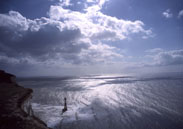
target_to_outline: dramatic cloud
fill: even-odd
[[[49,14],[50,18],[54,20],[60,21],[64,21],[65,24],[69,27],[76,27],[80,29],[82,34],[86,37],[88,38],[102,40],[122,40],[126,38],[128,38],[129,35],[132,34],[142,33],[147,36],[151,36],[152,33],[151,30],[146,30],[143,28],[144,24],[142,21],[137,21],[131,22],[133,21],[128,21],[105,15],[99,11],[91,10],[88,8],[86,13],[82,13],[65,9],[59,6],[51,6]]]
[[[110,46],[99,43],[93,44],[89,38],[83,35],[78,27],[73,27],[68,25],[61,22],[46,18],[37,19],[33,20],[27,19],[17,12],[13,11],[10,11],[9,14],[0,14],[0,35],[2,36],[0,40],[0,54],[2,55],[0,58],[1,61],[14,61],[10,63],[18,63],[18,61],[26,60],[26,62],[50,62],[55,60],[55,63],[64,62],[77,64],[80,63],[88,63],[102,61],[109,58],[116,57],[122,57],[121,55],[114,52],[115,48]]]
[[[183,10],[180,10],[178,16],[178,18],[181,18],[183,15]]]
[[[163,16],[167,18],[172,18],[173,16],[173,15],[170,10],[171,9],[168,9],[162,13]]]
[[[104,41],[109,41],[111,42],[127,39],[134,35],[145,37],[152,37],[152,33],[150,29],[145,29],[145,26],[143,22],[139,20],[133,21],[125,20],[103,14],[101,10],[107,0],[88,0],[84,3],[85,5],[82,11],[73,11],[67,7],[74,6],[69,0],[60,0],[58,5],[51,6],[48,12],[48,17],[43,17],[31,20],[23,16],[17,11],[10,11],[6,14],[0,14],[0,67],[2,68],[15,67],[20,68],[34,66],[48,66],[46,67],[55,66],[61,67],[59,66],[82,64],[80,65],[97,64],[108,64],[122,61],[124,57],[121,53],[120,49],[114,47],[110,45],[105,44]]]
[[[11,11],[10,10],[9,15],[0,15],[1,19],[0,24],[0,35],[1,33],[2,37],[0,40],[1,44],[0,45],[1,53],[3,53],[10,57],[12,56],[16,57],[23,56],[30,56],[38,58],[40,57],[51,56],[56,55],[59,51],[60,53],[69,52],[76,53],[82,49],[87,47],[87,45],[83,43],[76,43],[77,39],[81,36],[79,29],[69,29],[63,25],[45,18],[39,19],[37,19],[33,21],[25,18],[18,13],[18,12]],[[4,22],[4,21],[8,21],[9,22]]]

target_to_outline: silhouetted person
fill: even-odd
[[[66,110],[67,112],[67,107],[66,98],[64,98],[64,108],[62,110],[62,115]]]

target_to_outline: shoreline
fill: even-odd
[[[30,101],[32,97],[33,90],[29,88],[25,88],[17,84],[15,80],[15,76],[11,74],[5,72],[1,70],[0,71],[0,128],[5,129],[52,129],[48,127],[47,127],[46,123],[45,123],[41,120],[35,116],[34,116],[31,103]]]

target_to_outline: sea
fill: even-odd
[[[18,78],[18,83],[22,86],[33,89],[33,97],[31,101],[35,117],[36,116],[42,120],[50,127],[54,129],[183,129],[183,76],[171,76],[167,75],[159,76],[136,76],[114,75],[86,75],[84,76],[46,77],[30,77]],[[64,98],[66,98],[67,106],[67,111],[62,114],[62,110],[64,107]]]

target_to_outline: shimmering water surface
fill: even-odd
[[[87,76],[83,77],[65,77],[55,78],[51,77],[39,78],[22,78],[18,79],[20,85],[34,89],[32,104],[34,114],[46,122],[48,126],[57,129],[183,129],[183,77],[156,77],[158,78],[151,77],[145,78],[141,77],[109,76]],[[68,111],[63,114],[61,114],[64,102],[64,97],[67,97]]]

